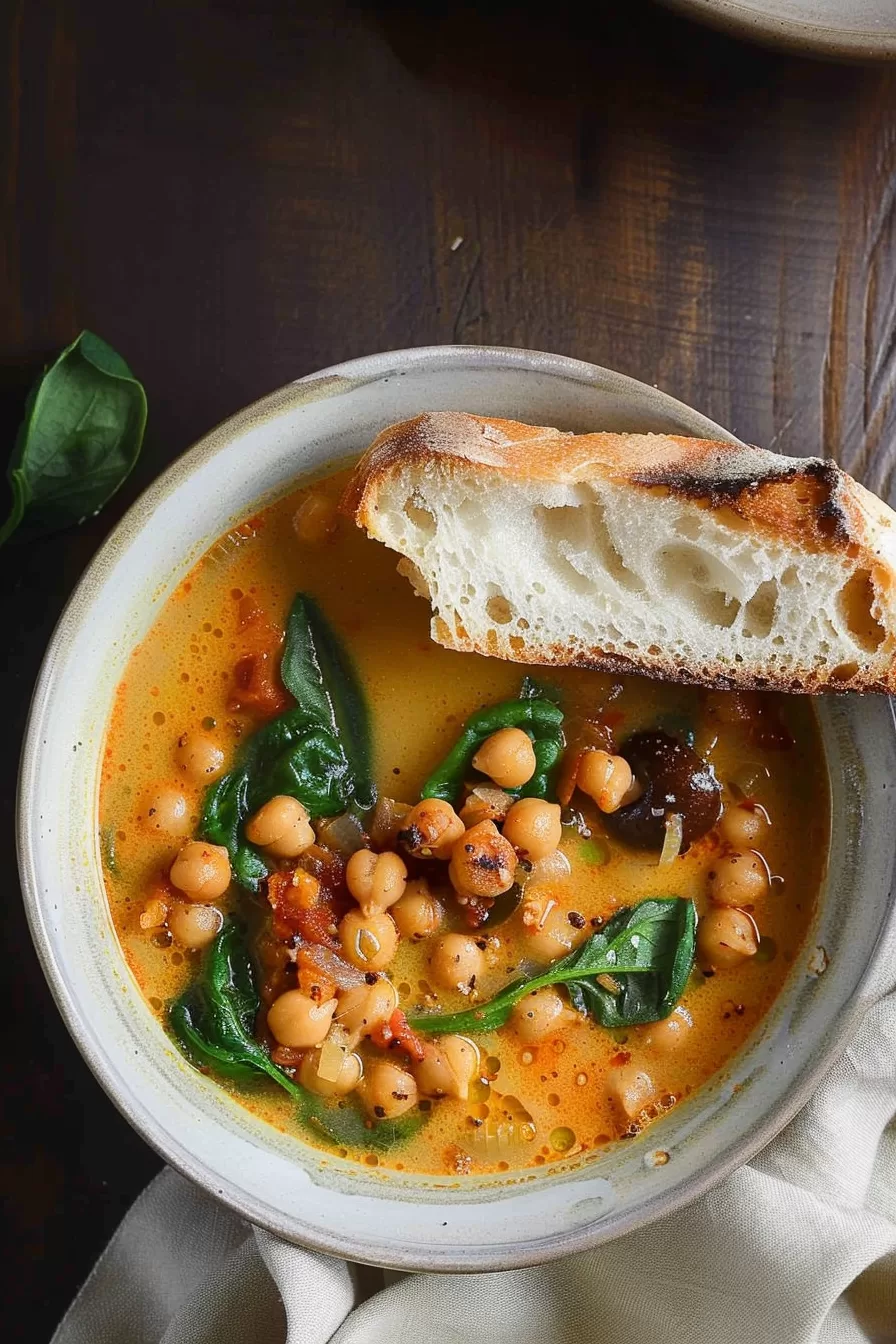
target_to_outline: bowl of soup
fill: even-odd
[[[657,430],[719,438],[725,431],[655,389],[579,361],[519,350],[436,347],[364,358],[289,385],[226,422],[171,467],[121,522],[85,576],[56,630],[36,690],[23,754],[19,842],[24,895],[36,945],[61,1011],[91,1068],[133,1125],[174,1166],[248,1219],[292,1241],[358,1260],[405,1269],[484,1270],[536,1263],[601,1242],[678,1209],[755,1154],[803,1105],[867,1003],[866,984],[892,933],[896,750],[892,710],[886,697],[743,696],[579,669],[541,670],[440,648],[428,636],[430,614],[383,547],[363,534],[340,507],[357,457],[384,426],[424,410],[465,410],[575,429]]]

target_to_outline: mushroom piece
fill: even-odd
[[[710,765],[691,748],[661,729],[636,733],[623,744],[620,753],[628,762],[644,792],[633,802],[601,817],[606,829],[623,843],[640,850],[663,850],[666,816],[678,814],[683,818],[682,852],[711,829],[720,818],[722,807],[720,786]]]

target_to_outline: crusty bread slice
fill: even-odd
[[[384,430],[359,462],[341,506],[361,527],[405,557],[402,567],[433,607],[432,635],[444,646],[534,664],[585,666],[700,684],[803,691],[896,691],[896,514],[828,460],[788,458],[756,448],[661,434],[572,433],[454,412],[426,414]]]

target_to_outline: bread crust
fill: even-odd
[[[759,673],[719,665],[691,668],[673,657],[622,656],[599,648],[550,647],[527,640],[521,653],[501,631],[492,631],[487,648],[437,616],[433,623],[433,638],[450,648],[543,665],[572,665],[619,673],[634,673],[692,684],[812,693],[851,690],[893,693],[896,681],[896,513],[830,461],[818,458],[792,458],[741,444],[660,434],[591,433],[578,435],[551,428],[457,412],[426,413],[383,430],[361,459],[342,499],[341,510],[376,538],[379,491],[400,470],[475,471],[515,480],[572,484],[602,477],[640,492],[675,495],[806,552],[835,554],[849,561],[856,574],[867,572],[873,589],[874,612],[887,634],[867,661],[871,666],[848,676],[815,667],[783,674],[768,666]]]

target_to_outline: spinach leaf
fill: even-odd
[[[372,744],[366,701],[353,664],[345,648],[323,616],[317,603],[308,595],[300,593],[295,597],[287,622],[285,646],[281,666],[281,678],[300,706],[323,724],[327,724],[338,738],[349,764],[355,805],[360,811],[367,811],[377,803],[371,768]]]
[[[142,443],[147,413],[145,392],[123,359],[100,338],[84,330],[31,388],[8,470],[8,477],[13,497],[10,515],[0,530],[0,545],[18,530],[20,539],[28,539],[75,524],[98,512],[121,485],[136,462]]]
[[[294,796],[315,817],[332,816],[350,809],[363,813],[376,802],[376,793],[370,770],[371,743],[366,703],[351,660],[312,599],[301,593],[296,596],[289,615],[281,667],[282,682],[300,703],[254,733],[241,750],[235,768],[209,788],[204,800],[200,829],[205,840],[227,847],[236,882],[255,893],[270,871],[267,861],[244,837],[244,819],[276,795]]]
[[[264,1074],[295,1098],[303,1101],[307,1094],[274,1064],[266,1051],[254,1038],[254,1025],[259,1006],[259,999],[249,956],[237,925],[228,920],[208,949],[200,977],[169,1007],[169,1020],[185,1055],[199,1067],[211,1069],[230,1078],[245,1082]]]
[[[428,1118],[420,1112],[370,1124],[355,1098],[340,1104],[317,1096],[293,1081],[273,1063],[265,1048],[254,1039],[254,1026],[260,1004],[250,959],[238,925],[228,920],[207,951],[200,976],[169,1008],[169,1020],[183,1052],[193,1064],[239,1082],[251,1082],[264,1075],[274,1081],[299,1103],[298,1119],[316,1135],[334,1145],[372,1150],[383,1150],[408,1141]]]
[[[651,899],[621,910],[573,952],[537,976],[516,978],[488,1003],[452,1014],[415,1016],[409,1020],[413,1028],[435,1033],[467,1034],[494,1031],[505,1024],[514,1005],[529,992],[551,985],[565,984],[574,1007],[609,1028],[661,1020],[671,1013],[683,992],[694,961],[697,912],[692,901],[675,897]],[[611,976],[616,990],[596,984],[595,975]]]
[[[525,731],[532,741],[536,762],[535,772],[530,780],[520,788],[505,790],[513,797],[547,797],[551,794],[553,772],[560,759],[565,743],[563,731],[564,714],[552,700],[536,696],[534,683],[527,676],[518,699],[497,704],[473,714],[466,722],[458,741],[424,784],[421,793],[422,798],[439,798],[452,803],[457,802],[465,779],[472,769],[473,757],[489,736],[503,728],[517,727]]]
[[[383,1151],[408,1142],[426,1122],[428,1117],[420,1111],[414,1111],[394,1119],[368,1121],[356,1101],[349,1099],[340,1104],[307,1094],[299,1117],[318,1138],[323,1138],[333,1145],[349,1148]]]

